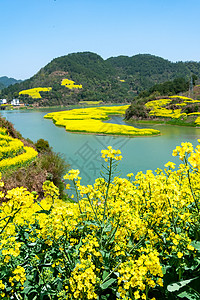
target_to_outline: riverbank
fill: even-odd
[[[131,103],[115,103],[111,102],[105,103],[101,102],[103,103],[95,104],[86,104],[88,103],[73,104],[65,106],[61,105],[53,106],[22,106],[24,107],[18,106],[14,107],[10,110],[60,110],[68,110],[74,108],[86,108],[93,107],[110,106],[116,106],[131,105]],[[5,110],[9,110],[11,109],[7,109]]]
[[[140,120],[132,119],[126,120],[125,118],[125,122],[126,122],[133,125],[136,123],[143,124],[150,124],[167,125],[173,125],[180,126],[191,127],[200,128],[198,125],[193,122],[186,122],[179,120],[167,120],[163,119],[149,120],[144,119]]]

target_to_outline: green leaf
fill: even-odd
[[[33,287],[25,287],[23,291],[22,292],[22,293],[27,295],[30,291],[30,289],[31,291]],[[38,291],[34,290],[32,290],[36,292]]]
[[[190,291],[186,291],[182,292],[179,294],[177,295],[181,298],[182,298],[190,300],[199,300],[200,295],[194,291],[192,290]]]
[[[43,213],[47,215],[51,214],[50,213],[50,210],[40,210],[42,211],[37,211],[37,213]]]
[[[192,241],[191,244],[195,249],[200,251],[200,241]]]
[[[195,279],[199,278],[197,277],[194,278],[186,280],[171,284],[167,286],[167,290],[170,292],[178,291],[179,290],[183,287],[187,285]]]
[[[104,232],[110,232],[112,230],[112,226],[113,225],[109,224],[104,228]]]
[[[109,275],[109,272],[107,271],[103,271],[103,273],[102,278],[104,282],[105,278]]]
[[[110,285],[113,285],[111,284],[117,280],[113,278],[111,278],[105,282],[101,284],[100,283],[100,288],[104,289],[103,290],[107,289]]]

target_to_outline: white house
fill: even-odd
[[[0,105],[8,103],[7,102],[7,100],[5,99],[0,99]]]
[[[15,106],[19,106],[20,105],[19,100],[20,99],[14,99],[11,101],[11,105]]]

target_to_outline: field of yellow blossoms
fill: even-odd
[[[38,88],[34,88],[23,90],[19,92],[19,96],[22,95],[26,95],[34,99],[40,99],[42,98],[40,94],[40,92],[48,92],[52,90],[52,87],[36,87]],[[68,79],[64,79],[61,81],[61,85],[66,87],[71,90],[74,89],[82,89],[82,85],[76,85],[74,81]]]
[[[82,85],[80,85],[74,84],[76,83],[72,80],[67,79],[63,79],[61,83],[61,85],[65,86],[70,89],[82,89]]]
[[[52,88],[50,87],[36,87],[38,88],[34,88],[20,91],[19,94],[20,95],[27,95],[32,98],[35,99],[40,99],[41,97],[40,92],[48,92],[52,90]]]
[[[75,109],[59,112],[49,113],[43,117],[53,119],[54,123],[59,126],[64,126],[67,131],[73,132],[92,133],[116,135],[141,136],[152,135],[156,135],[160,133],[158,130],[150,129],[139,129],[132,126],[115,124],[108,123],[102,122],[109,119],[109,115],[123,115],[129,106],[128,104],[123,106],[105,106],[89,108]]]
[[[84,104],[89,105],[97,105],[103,103],[103,101],[89,101],[83,100],[85,101],[79,101],[79,105],[80,104],[86,105]]]
[[[0,171],[16,167],[20,167],[34,159],[37,155],[37,151],[36,151],[31,147],[26,147],[21,140],[14,138],[7,134],[7,130],[4,128],[0,127]]]
[[[193,118],[196,125],[200,125],[200,100],[194,100],[194,99],[182,96],[170,96],[167,98],[150,101],[145,104],[146,108],[150,109],[149,115],[151,116],[164,118],[179,119],[185,120],[185,121],[191,117]]]
[[[93,299],[122,299],[126,300],[137,299],[150,300],[200,299],[200,289],[199,285],[200,275],[200,160],[200,144],[194,150],[192,144],[187,142],[182,144],[173,151],[173,155],[180,157],[181,163],[178,167],[172,162],[166,163],[164,170],[158,169],[154,172],[150,170],[134,175],[130,172],[125,179],[118,177],[116,171],[118,164],[122,159],[121,150],[116,150],[109,146],[101,152],[104,172],[95,181],[93,185],[82,186],[79,170],[71,170],[63,177],[66,181],[66,188],[72,190],[75,201],[64,202],[59,199],[58,189],[49,181],[43,182],[44,197],[40,202],[35,192],[30,193],[23,186],[8,191],[5,196],[0,190],[0,197],[6,197],[7,201],[0,206],[0,295],[1,299],[22,299],[26,300],[47,299],[80,299],[84,300]],[[5,184],[0,180],[0,189]],[[6,135],[1,129],[1,135]]]

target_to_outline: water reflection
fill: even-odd
[[[154,128],[160,130],[162,135],[154,137],[138,137],[134,138],[122,137],[105,136],[85,134],[75,134],[66,132],[64,128],[55,126],[51,120],[42,117],[51,110],[47,109],[43,111],[39,110],[13,111],[2,111],[1,115],[5,117],[12,122],[17,130],[21,132],[24,137],[32,139],[34,142],[41,138],[48,140],[54,151],[63,153],[66,159],[74,169],[80,169],[83,180],[83,184],[93,183],[94,179],[99,175],[99,170],[103,161],[100,158],[100,150],[110,145],[114,148],[118,148],[122,150],[123,159],[119,167],[122,176],[126,176],[126,174],[132,172],[136,174],[139,170],[144,172],[148,169],[164,168],[164,164],[168,161],[178,162],[177,158],[172,157],[171,153],[176,146],[187,141],[192,142],[196,147],[198,138],[200,138],[200,129],[198,128],[169,125],[147,124],[137,124],[138,128]],[[122,117],[114,116],[109,122],[120,124],[125,124]]]

